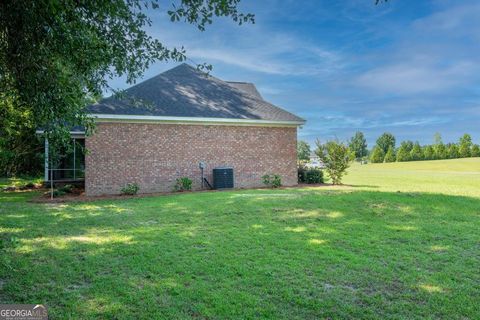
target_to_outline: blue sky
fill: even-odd
[[[212,74],[222,79],[254,82],[265,99],[305,118],[308,122],[299,132],[299,138],[313,143],[316,139],[325,140],[335,138],[346,140],[357,130],[365,132],[370,148],[381,132],[390,131],[397,137],[397,141],[408,139],[431,144],[435,132],[440,132],[445,142],[455,141],[464,133],[470,133],[476,143],[480,143],[480,0],[391,0],[386,4],[375,6],[372,0],[315,1],[277,0],[243,0],[240,9],[256,14],[256,24],[239,26],[226,19],[218,19],[202,33],[190,25],[170,22],[162,9],[151,13],[154,22],[149,32],[169,46],[184,46],[192,63],[211,63],[214,68]],[[145,79],[171,68],[176,64],[156,63],[145,74]],[[116,79],[110,84],[117,88],[129,87],[120,79]]]

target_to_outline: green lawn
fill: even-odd
[[[186,194],[115,201],[67,204],[35,204],[26,202],[35,192],[0,193],[0,303],[42,303],[47,305],[52,319],[183,319],[253,319],[260,318],[281,319],[424,319],[480,319],[480,158],[472,159],[396,164],[354,165],[344,182],[350,186],[273,190],[256,190]]]

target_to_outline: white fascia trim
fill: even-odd
[[[84,135],[85,133],[85,131],[70,131],[70,134],[73,135]],[[39,134],[44,134],[44,130],[36,130],[36,132],[34,133]]]
[[[267,120],[245,119],[221,118],[193,117],[183,117],[161,116],[131,115],[103,114],[89,114],[89,116],[94,118],[98,122],[113,122],[117,121],[124,122],[161,122],[199,124],[232,124],[255,125],[263,125],[290,126],[300,126],[306,123],[303,121],[283,121]]]

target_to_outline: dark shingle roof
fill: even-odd
[[[256,87],[253,83],[241,82],[227,81],[228,84],[240,90],[257,98],[263,100],[263,98],[258,91]]]
[[[89,113],[98,114],[157,116],[184,117],[219,118],[304,122],[304,120],[262,99],[254,85],[250,83],[227,82],[206,74],[186,64],[182,64],[176,67],[125,90],[125,94],[122,98],[114,97],[104,98],[99,103],[86,107]]]

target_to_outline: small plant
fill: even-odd
[[[16,189],[18,188],[14,185],[12,185],[10,186],[4,187],[2,190],[6,192],[10,192],[18,190]]]
[[[176,183],[174,187],[174,191],[178,192],[189,191],[192,189],[192,181],[190,178],[186,177],[176,178]]]
[[[65,193],[72,193],[73,191],[73,187],[74,189],[73,185],[69,184],[67,184],[58,189],[60,191],[61,191]]]
[[[272,188],[277,188],[281,186],[281,176],[279,175],[274,174],[270,175],[266,174],[267,175],[262,176],[262,180],[265,185]]]
[[[65,195],[65,191],[59,190],[61,189],[55,189],[57,190],[53,190],[53,197],[56,198],[60,197]],[[50,194],[50,192],[45,193],[48,194]]]
[[[36,187],[34,183],[33,182],[29,182],[25,184],[25,187],[28,189],[34,189]]]
[[[121,193],[124,195],[136,195],[138,192],[140,188],[137,183],[128,183],[121,189]]]

